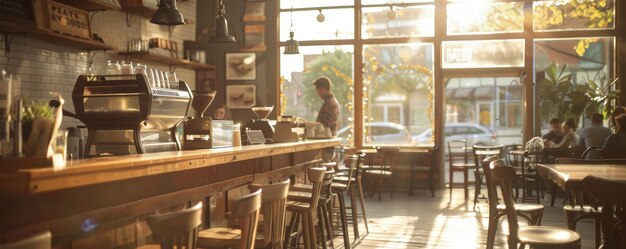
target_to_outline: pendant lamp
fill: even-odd
[[[158,8],[156,12],[151,16],[150,22],[155,24],[162,25],[179,25],[186,24],[182,14],[177,10],[176,0],[158,0]]]
[[[291,22],[290,30],[289,35],[290,33],[290,38],[286,43],[284,54],[299,54],[299,45],[298,41],[294,39],[293,24],[293,15],[291,11],[291,18],[290,22]]]
[[[230,35],[228,29],[228,22],[225,16],[226,15],[225,11],[225,7],[222,0],[220,0],[218,7],[218,15],[216,18],[216,31],[215,36],[209,38],[209,42],[216,43],[235,43],[236,41],[235,37]]]

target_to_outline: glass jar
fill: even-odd
[[[148,83],[148,84],[152,83],[150,81],[147,65],[142,63],[137,63],[135,67],[135,73],[143,75]]]
[[[122,61],[121,64],[121,74],[134,74],[134,68],[132,62],[128,61]]]
[[[232,138],[233,144],[232,142],[233,147],[235,147],[242,146],[241,135],[240,124],[234,124],[233,127],[233,134]]]
[[[152,73],[151,78],[152,76],[152,81],[153,87],[155,87],[160,88],[161,86],[160,75],[160,71],[157,69],[152,69]]]
[[[109,60],[108,62],[107,60],[107,75],[117,75],[121,74],[121,65],[117,62],[119,61],[113,61]]]

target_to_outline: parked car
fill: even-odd
[[[365,125],[370,128],[371,142],[373,144],[402,144],[411,143],[412,139],[411,135],[407,129],[402,125],[396,123],[390,122],[372,122]],[[348,143],[348,135],[350,134],[350,130],[351,126],[347,126],[337,131],[337,137],[342,138],[342,143],[344,144]]]
[[[445,137],[446,141],[453,140],[466,140],[468,145],[468,146],[475,145],[493,145],[497,144],[497,134],[486,127],[477,124],[469,123],[451,123],[445,125]],[[418,143],[430,143],[433,135],[432,129],[428,129],[420,134],[413,137],[413,142]]]

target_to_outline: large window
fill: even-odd
[[[544,79],[555,72],[566,71],[560,76],[572,78],[573,86],[601,87],[608,86],[614,76],[615,16],[615,0],[534,0],[530,7],[522,0],[493,1],[485,0],[360,0],[360,9],[356,9],[354,0],[314,1],[280,0],[280,47],[286,46],[290,29],[295,32],[295,39],[300,41],[300,55],[281,55],[281,109],[283,113],[314,119],[320,104],[309,82],[314,78],[323,75],[330,76],[335,84],[334,91],[343,107],[341,116],[340,135],[346,144],[364,145],[432,143],[434,134],[438,134],[445,139],[453,134],[468,136],[482,134],[484,143],[521,143],[523,136],[539,136],[532,125],[546,123],[543,117],[555,115],[540,107],[552,89],[548,89]],[[447,131],[438,133],[433,125],[439,121]],[[554,106],[568,101],[568,95],[555,100]],[[434,109],[444,110],[442,114],[435,116]],[[443,99],[435,99],[436,93],[442,93]],[[445,24],[436,23],[445,19]]]

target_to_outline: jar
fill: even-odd
[[[241,135],[240,124],[234,124],[233,127],[233,141],[232,145],[233,147],[237,147],[242,146]]]
[[[121,66],[121,74],[134,74],[134,68],[132,64],[132,62],[128,61],[122,61]]]
[[[108,62],[107,60],[107,75],[117,75],[121,74],[121,67],[118,61],[113,61],[109,60]]]

